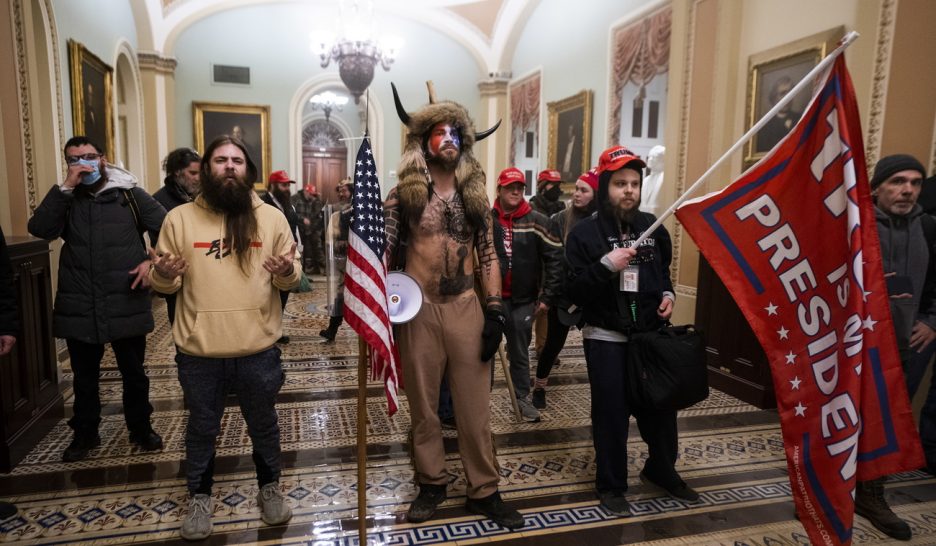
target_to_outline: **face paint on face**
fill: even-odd
[[[458,153],[460,150],[460,137],[457,129],[450,124],[446,123],[438,123],[432,128],[428,144],[430,154],[434,156],[438,156],[447,149],[452,149]]]

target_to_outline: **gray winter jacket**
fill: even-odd
[[[913,325],[917,319],[936,329],[936,294],[932,285],[933,277],[930,275],[934,257],[925,236],[922,224],[924,213],[920,206],[916,204],[909,214],[902,216],[893,216],[875,207],[876,222],[880,241],[882,262],[885,275],[892,274],[909,278],[913,287],[912,299],[890,299],[890,306],[896,335],[902,359],[909,357],[909,341]]]
[[[131,192],[140,210],[142,225],[150,234],[151,241],[155,243],[165,215],[165,209],[144,190],[137,187],[137,180],[131,173],[109,164],[106,169],[107,182],[95,195],[80,187],[66,192],[59,186],[52,187],[28,223],[28,231],[36,237],[51,240],[61,237],[64,241],[59,262],[59,277],[53,317],[53,332],[56,337],[77,340],[87,343],[99,344],[149,333],[154,328],[149,289],[130,289],[133,277],[128,273],[147,258],[125,190]]]

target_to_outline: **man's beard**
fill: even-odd
[[[273,195],[279,203],[285,207],[290,201],[291,195],[289,191],[272,190]]]
[[[251,193],[252,189],[244,177],[237,177],[233,184],[226,181],[227,176],[218,176],[211,174],[208,181],[201,185],[201,195],[212,209],[222,213],[226,216],[240,216],[252,211],[253,206]]]
[[[623,227],[631,224],[639,212],[639,200],[631,209],[626,211],[619,206],[613,204],[609,201],[604,201],[604,209],[618,220],[621,226],[623,232]]]
[[[426,155],[426,159],[427,165],[436,166],[446,171],[454,171],[458,164],[461,155],[459,151],[455,150],[455,154],[445,153],[455,149],[447,148],[440,151],[440,154],[437,155],[430,153]]]

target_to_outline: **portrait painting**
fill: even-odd
[[[73,130],[73,135],[84,135],[105,149],[105,154],[109,161],[113,161],[116,156],[114,148],[115,141],[113,121],[112,102],[113,69],[88,50],[79,42],[68,40]]]
[[[265,105],[246,105],[219,103],[193,102],[194,135],[195,147],[200,153],[204,153],[205,147],[220,135],[229,135],[239,139],[244,143],[250,158],[257,167],[258,180],[252,181],[258,189],[263,188],[271,170],[270,147],[270,107]]]
[[[569,193],[574,190],[574,183],[581,174],[589,168],[592,106],[592,91],[584,90],[579,93],[563,100],[548,103],[549,129],[548,167],[559,170],[562,176],[564,193]]]
[[[844,28],[839,27],[751,56],[749,63],[746,131],[766,114],[798,83],[804,78],[835,45],[844,34]],[[807,107],[812,95],[810,87],[794,96],[791,101],[784,105],[746,145],[745,164],[749,166],[761,158],[782,140],[796,124]]]

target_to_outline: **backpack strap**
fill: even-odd
[[[121,190],[134,218],[134,223],[143,248],[145,253],[147,246],[143,234],[145,230],[142,220],[142,215],[131,189],[121,189]]]

